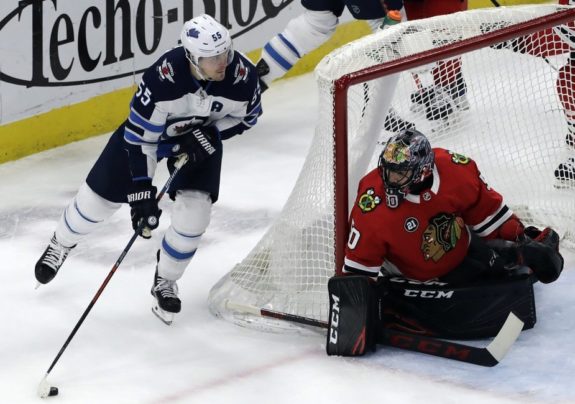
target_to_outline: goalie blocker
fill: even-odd
[[[330,315],[326,347],[327,355],[359,356],[375,349],[377,344],[389,344],[387,330],[393,329],[412,335],[424,335],[442,338],[465,339],[474,339],[492,337],[497,334],[511,311],[524,323],[523,329],[531,329],[536,323],[536,314],[533,287],[535,278],[524,273],[506,279],[483,281],[461,287],[452,287],[441,282],[425,283],[414,282],[403,278],[382,278],[376,283],[364,276],[342,276],[332,277],[328,283],[330,302]]]

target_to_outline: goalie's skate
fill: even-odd
[[[70,247],[66,247],[60,244],[56,238],[55,233],[50,241],[50,243],[47,247],[35,266],[35,276],[38,283],[37,287],[41,284],[46,284],[54,278],[66,259],[69,253],[74,246]]]
[[[152,312],[162,321],[169,326],[172,322],[176,313],[180,312],[181,308],[181,302],[177,295],[178,289],[176,282],[168,280],[159,276],[156,269],[154,284],[151,290],[151,293],[154,298],[154,303],[152,307]]]

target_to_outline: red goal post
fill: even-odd
[[[431,144],[473,157],[490,184],[503,195],[508,205],[528,224],[554,227],[563,236],[562,247],[573,246],[575,223],[575,181],[557,183],[553,172],[559,164],[575,157],[575,149],[567,146],[564,138],[568,132],[567,111],[562,102],[566,96],[573,95],[573,119],[575,123],[575,61],[572,74],[558,80],[571,58],[573,45],[558,37],[555,27],[575,21],[575,9],[567,6],[543,5],[474,10],[399,24],[360,39],[335,50],[323,59],[315,70],[318,89],[318,119],[312,143],[297,181],[281,213],[252,251],[211,289],[209,299],[210,312],[238,324],[272,331],[298,328],[292,324],[258,316],[259,308],[324,321],[328,314],[327,280],[341,269],[348,228],[348,211],[354,200],[359,179],[375,166],[383,143],[397,128],[384,123],[392,114],[411,122],[430,138]],[[445,108],[437,115],[429,112],[426,104],[418,101],[426,93],[433,93]],[[457,87],[445,90],[454,83]]]
[[[460,41],[406,56],[377,65],[367,67],[358,71],[346,74],[335,80],[333,101],[334,105],[333,114],[335,141],[334,154],[335,166],[335,215],[336,227],[335,236],[336,272],[340,272],[343,265],[345,246],[349,230],[348,225],[349,210],[348,203],[348,144],[347,139],[348,117],[348,90],[351,86],[425,65],[441,60],[446,59],[522,36],[534,33],[555,26],[569,23],[575,21],[575,8],[557,7],[558,11],[535,19],[522,22]]]

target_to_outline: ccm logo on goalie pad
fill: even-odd
[[[423,290],[419,290],[405,289],[404,292],[404,296],[409,297],[431,298],[438,299],[443,299],[441,298],[449,299],[454,295],[454,291]]]
[[[331,314],[331,326],[329,331],[330,335],[330,344],[337,344],[338,338],[339,313],[340,312],[339,303],[339,297],[333,294],[331,296],[334,302],[332,307]]]

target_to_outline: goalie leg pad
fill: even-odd
[[[511,311],[525,323],[523,329],[531,329],[536,321],[536,313],[533,286],[533,276],[520,275],[513,279],[493,280],[484,280],[471,284],[454,287],[438,282],[421,283],[403,278],[383,278],[378,284],[377,294],[381,301],[383,327],[410,333],[444,338],[463,339],[474,339],[492,337],[496,335]]]
[[[375,350],[377,322],[376,316],[377,310],[376,297],[374,287],[366,276],[337,276],[330,279],[328,283],[328,289],[330,301],[330,316],[326,347],[327,355],[360,356],[366,352]]]

